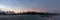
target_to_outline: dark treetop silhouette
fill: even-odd
[[[59,14],[55,13],[49,13],[37,12],[29,12],[31,11],[20,13],[14,13],[13,11],[9,11],[3,12],[5,11],[0,11],[0,15],[40,15],[42,17],[51,17],[53,15],[54,16]]]

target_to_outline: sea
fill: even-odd
[[[49,17],[42,17],[39,15],[0,15],[0,20],[60,20],[60,15]]]

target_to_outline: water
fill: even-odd
[[[56,16],[50,17],[40,17],[40,15],[1,15],[0,18],[0,20],[60,20],[60,16]]]
[[[56,20],[60,20],[60,16],[54,16],[53,19]]]

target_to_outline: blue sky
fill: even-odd
[[[41,11],[42,10],[45,12],[60,12],[60,0],[0,0],[0,5],[6,5],[7,7],[12,8],[16,8],[19,9],[17,8],[29,9],[36,9]],[[1,7],[2,6],[0,6],[0,7]]]

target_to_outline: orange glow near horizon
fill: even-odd
[[[35,12],[44,12],[44,10],[32,9],[18,9],[10,8],[12,9],[8,8],[4,8],[6,12],[7,11],[14,11],[16,13],[20,13],[21,11],[21,13],[30,11]]]
[[[28,9],[20,10],[22,9],[16,10],[17,9],[13,9],[9,11],[15,11],[13,12],[18,13],[22,12],[20,13],[25,12],[31,11],[34,12],[45,12],[42,10],[34,10]]]

